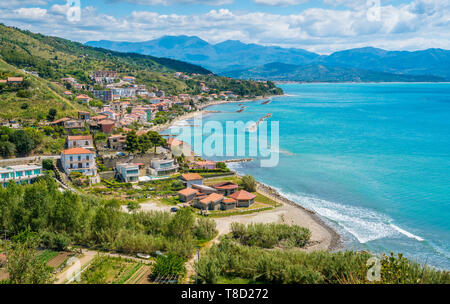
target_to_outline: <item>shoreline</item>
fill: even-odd
[[[257,191],[275,201],[279,202],[283,206],[267,211],[248,216],[242,215],[233,216],[229,218],[224,218],[218,221],[229,222],[234,219],[237,221],[245,221],[259,216],[263,222],[273,222],[275,216],[279,216],[284,221],[286,217],[291,222],[309,228],[312,232],[311,244],[306,250],[324,250],[335,251],[343,248],[342,236],[322,219],[321,216],[314,211],[308,209],[284,196],[271,186],[257,181]],[[267,98],[258,98],[250,100],[220,101],[204,105],[199,107],[200,111],[191,112],[180,116],[170,122],[163,125],[156,126],[155,131],[162,132],[170,128],[177,122],[190,119],[198,115],[213,113],[217,113],[217,111],[209,111],[203,110],[209,106],[232,103],[241,103],[252,102],[265,99]],[[267,99],[277,97],[288,96],[286,95],[269,96]],[[230,170],[237,176],[243,176],[234,170]],[[271,220],[265,219],[272,216]],[[276,222],[280,219],[276,217]]]
[[[168,129],[178,122],[194,118],[195,116],[214,113],[217,113],[217,111],[209,111],[205,109],[211,106],[219,105],[224,104],[245,103],[274,98],[275,97],[283,97],[288,95],[282,94],[284,95],[271,95],[267,97],[260,97],[251,99],[237,100],[224,100],[216,101],[204,104],[198,106],[196,111],[186,113],[182,115],[178,116],[173,120],[164,124],[152,126],[150,129],[151,131],[155,131],[159,133],[164,131]]]

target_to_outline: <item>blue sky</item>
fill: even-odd
[[[150,40],[166,35],[195,35],[211,43],[216,43],[230,39],[251,43],[302,48],[324,54],[339,50],[367,46],[372,46],[392,50],[418,50],[432,47],[450,49],[450,0],[258,0],[80,0],[80,18],[68,19],[69,4],[79,2],[75,0],[9,0],[0,2],[0,22],[43,33],[83,42],[91,40],[140,41]]]

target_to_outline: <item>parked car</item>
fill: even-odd
[[[138,258],[145,259],[150,259],[151,257],[150,255],[141,253],[138,253],[137,256]]]
[[[177,212],[179,209],[175,207],[174,207],[169,210],[172,212]]]

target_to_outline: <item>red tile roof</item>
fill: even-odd
[[[242,200],[251,200],[255,198],[257,196],[255,195],[250,193],[244,190],[242,190],[235,192],[236,193],[230,195],[229,197],[239,201]]]
[[[184,189],[178,192],[178,194],[180,194],[184,196],[187,196],[199,193],[198,191],[191,188],[188,188]]]
[[[228,204],[236,203],[237,201],[231,198],[227,198],[222,202]]]
[[[89,150],[82,148],[72,148],[62,151],[61,153],[65,155],[70,155],[87,154],[93,154],[93,152]]]
[[[188,181],[203,180],[203,178],[200,174],[196,173],[188,173],[186,174],[182,174],[181,176],[184,180]]]
[[[77,140],[90,140],[94,139],[92,137],[92,135],[89,135],[85,136],[68,136],[68,141]]]
[[[238,188],[239,186],[237,184],[230,182],[225,182],[214,185],[213,187],[220,190],[233,190]]]
[[[216,202],[223,199],[224,197],[225,196],[216,193],[212,193],[205,198],[199,201],[204,204],[208,204],[212,202]]]

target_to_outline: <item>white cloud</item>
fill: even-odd
[[[308,2],[308,0],[252,0],[257,4],[261,4],[274,6],[279,5],[284,6],[288,6],[297,5]]]
[[[449,1],[428,0],[415,0],[408,4],[381,6],[379,20],[368,20],[366,7],[343,8],[311,8],[285,15],[261,12],[243,12],[220,8],[192,15],[182,14],[162,14],[152,11],[134,11],[128,15],[119,17],[103,14],[93,6],[83,8],[80,22],[70,23],[66,17],[67,6],[55,4],[47,10],[38,8],[0,9],[0,18],[5,23],[34,31],[80,41],[94,40],[141,41],[153,39],[165,35],[196,35],[210,42],[215,43],[230,39],[251,43],[303,48],[313,51],[324,53],[356,47],[371,46],[389,49],[404,49],[411,50],[435,47],[450,49],[450,8]],[[343,4],[347,0],[334,0]]]

